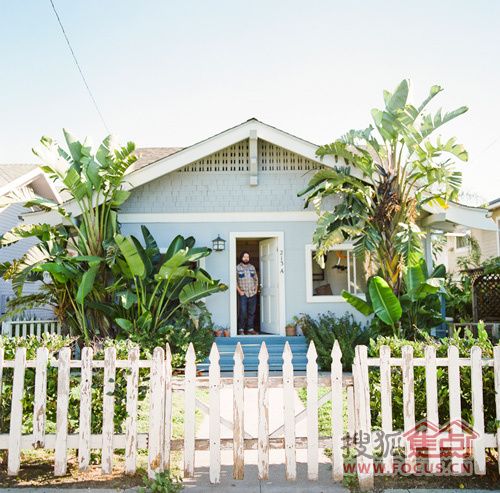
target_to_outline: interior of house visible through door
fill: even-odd
[[[248,262],[255,267],[258,279],[258,289],[253,330],[259,334],[264,335],[278,335],[282,332],[281,309],[282,300],[280,290],[280,271],[279,267],[280,257],[280,238],[276,236],[239,236],[243,234],[235,233],[232,243],[231,262],[235,262],[230,270],[232,279],[230,285],[234,292],[231,297],[232,301],[231,305],[231,335],[236,335],[241,306],[241,302],[236,292],[237,278],[236,266],[240,261],[243,252],[247,252],[250,258]]]

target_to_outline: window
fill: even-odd
[[[470,232],[466,232],[465,234],[455,236],[455,248],[456,252],[461,253],[465,253],[469,251],[470,249]]]
[[[315,251],[312,245],[306,245],[306,298],[307,302],[325,302],[344,301],[341,295],[342,291],[344,290],[357,295],[364,293],[366,286],[366,269],[363,260],[355,257],[352,249],[352,245],[348,244],[341,244],[332,249],[325,257],[325,268],[323,269],[318,263],[315,258]]]

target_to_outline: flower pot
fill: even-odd
[[[223,332],[224,337],[228,337],[230,336],[230,332],[229,329],[225,329]]]
[[[296,336],[296,327],[293,325],[287,325],[285,331],[286,329],[286,336],[290,337],[291,336]]]
[[[223,331],[221,330],[218,330],[214,331],[215,338],[216,337],[221,337],[223,335]]]

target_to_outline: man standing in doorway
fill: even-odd
[[[256,334],[254,327],[255,314],[257,302],[258,282],[258,277],[255,267],[250,262],[250,254],[245,251],[240,254],[240,261],[236,268],[237,278],[237,286],[239,310],[238,323],[238,334]]]

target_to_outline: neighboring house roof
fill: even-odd
[[[0,187],[3,187],[9,184],[13,181],[22,176],[38,168],[37,164],[13,164],[0,164]]]
[[[32,188],[34,193],[39,196],[61,203],[61,197],[54,184],[40,168],[34,164],[0,164],[0,198],[14,191],[28,187]]]
[[[237,143],[250,138],[258,138],[328,167],[346,165],[343,159],[328,155],[322,159],[316,155],[319,146],[289,133],[252,118],[242,123],[185,148],[174,147],[140,148],[135,151],[140,158],[133,166],[127,176],[124,188],[130,190],[143,185]],[[473,208],[453,203],[447,209],[427,206],[426,209],[430,215],[426,219],[430,228],[436,228],[435,223],[444,224],[449,228],[454,228],[456,223],[480,229],[490,229],[490,224],[494,227],[494,222],[486,217],[487,209]],[[48,222],[55,224],[60,218],[52,212],[36,212],[25,215],[25,220],[30,223]],[[68,202],[65,207],[70,212],[76,216],[79,212],[77,204],[73,202]],[[355,168],[351,168],[351,174],[363,179],[362,173]]]
[[[494,221],[490,218],[488,209],[481,207],[468,206],[450,201],[447,208],[445,209],[437,205],[431,206],[427,205],[423,207],[430,215],[422,220],[422,225],[433,229],[442,230],[446,232],[451,232],[458,226],[489,231],[496,231],[497,227]]]
[[[494,210],[495,210],[498,208],[500,208],[500,196],[499,198],[492,200],[494,201],[489,202],[487,207],[489,211]]]

